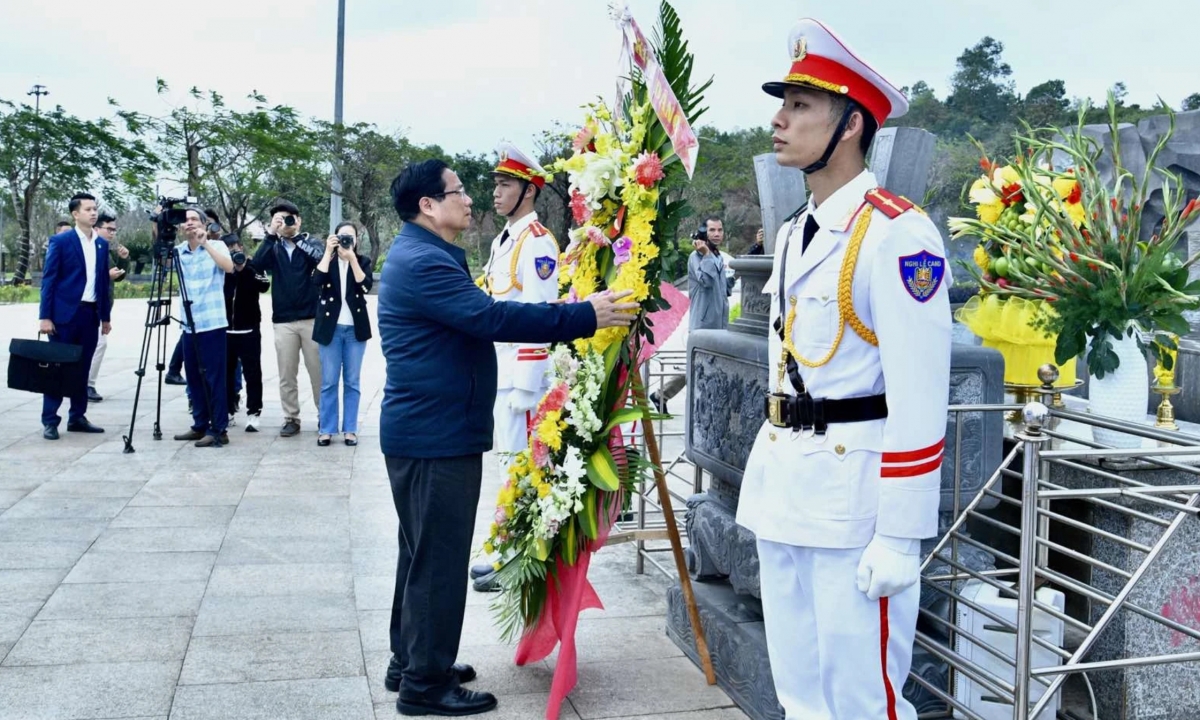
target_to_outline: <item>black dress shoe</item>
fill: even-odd
[[[660,414],[669,414],[666,399],[660,397],[657,392],[652,392],[649,397],[650,402]]]
[[[103,401],[103,397],[96,391],[94,387],[90,386],[87,389],[87,396],[89,403],[99,403]]]
[[[68,432],[92,433],[105,433],[104,429],[93,424],[85,418],[78,419],[80,420],[68,422],[67,429]]]
[[[299,434],[300,430],[300,425],[299,421],[288,419],[282,427],[280,433],[280,437],[292,437]]]
[[[473,585],[473,589],[477,592],[486,593],[499,592],[501,588],[496,572],[485,575],[474,580]]]
[[[44,425],[43,434],[43,438],[47,440],[59,440],[60,438],[59,432],[56,425]]]
[[[326,447],[331,445],[331,436],[325,436],[317,438],[317,445],[322,447]]]
[[[164,379],[165,384],[169,385],[186,386],[186,381],[180,374],[174,373],[168,373]]]
[[[391,692],[399,692],[402,673],[398,658],[393,655],[389,663],[384,682],[385,689]],[[472,666],[467,664],[457,663],[452,666],[452,670],[461,685],[475,680],[477,676],[476,672]]]
[[[397,710],[401,715],[412,716],[420,715],[459,716],[473,715],[491,711],[497,706],[497,698],[490,693],[472,691],[458,686],[433,693],[409,694],[402,691],[397,702]]]
[[[494,565],[490,563],[480,563],[482,564],[471,565],[469,573],[470,579],[474,580],[490,574],[495,571]]]

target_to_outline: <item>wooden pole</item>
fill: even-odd
[[[708,685],[716,685],[716,677],[683,553],[680,534],[673,510],[672,500],[662,467],[661,457],[655,435],[647,401],[640,377],[640,368],[636,366],[631,371],[636,402],[643,412],[643,427],[647,451],[654,468],[655,482],[681,586],[696,644],[696,648]]]

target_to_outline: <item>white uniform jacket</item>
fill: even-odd
[[[505,227],[509,237],[502,243],[503,232],[493,240],[489,260],[485,270],[483,287],[495,300],[531,303],[550,302],[558,297],[558,273],[559,247],[553,235],[537,221],[537,213],[530,213]],[[549,368],[549,347],[544,344],[514,343],[496,343],[498,367],[498,390],[517,389],[539,392],[546,390],[546,373]]]
[[[932,222],[909,202],[877,188],[875,177],[866,170],[815,208],[810,208],[781,229],[776,245],[774,272],[763,291],[771,295],[772,318],[780,317],[779,276],[786,237],[791,232],[786,268],[784,312],[794,296],[797,312],[791,339],[803,358],[819,363],[836,344],[837,350],[828,363],[817,367],[798,366],[812,398],[837,399],[886,394],[887,419],[830,425],[824,438],[764,423],[756,438],[743,477],[737,521],[764,540],[806,547],[855,548],[867,545],[875,533],[913,540],[936,535],[942,460],[948,406],[951,327],[948,293],[951,278],[941,237]],[[839,318],[839,281],[843,259],[858,220],[870,208],[871,214],[850,286],[854,312],[879,343],[873,346]],[[770,391],[776,391],[782,343],[773,329],[769,337]],[[820,225],[806,252],[802,252],[802,236],[808,212]],[[796,394],[785,375],[782,391]]]

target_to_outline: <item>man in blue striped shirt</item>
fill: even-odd
[[[193,400],[193,423],[190,432],[174,436],[177,441],[194,441],[197,447],[220,446],[227,443],[228,412],[226,390],[226,335],[227,321],[224,292],[225,274],[234,271],[232,259],[224,242],[209,242],[204,215],[199,209],[188,208],[182,234],[187,239],[176,247],[178,269],[190,308],[190,328],[187,308],[182,308],[184,363],[189,392]]]

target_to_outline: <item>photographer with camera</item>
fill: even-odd
[[[688,260],[689,294],[689,330],[706,329],[725,329],[728,323],[730,286],[726,276],[727,258],[719,248],[724,236],[722,219],[714,215],[707,217],[691,238],[694,249]],[[667,413],[667,402],[686,386],[686,374],[672,378],[666,383],[661,394],[657,392],[651,393],[650,400],[660,412]]]
[[[231,254],[234,271],[225,276],[224,291],[228,328],[227,333],[226,394],[228,407],[233,415],[240,399],[235,377],[239,363],[244,375],[247,400],[246,432],[258,432],[263,400],[263,377],[261,360],[262,342],[260,326],[262,318],[259,295],[270,290],[270,283],[265,273],[260,273],[249,263],[241,237],[235,233],[224,236],[222,240]]]
[[[318,345],[313,339],[313,329],[318,303],[317,284],[313,276],[316,266],[326,254],[326,244],[300,231],[302,221],[298,207],[283,200],[270,209],[271,220],[264,239],[251,262],[257,270],[271,275],[272,310],[281,399],[284,415],[284,423],[279,434],[285,438],[299,434],[301,425],[298,388],[298,374],[301,354],[311,383],[314,404],[320,404],[321,371]]]
[[[314,324],[313,337],[319,346],[322,375],[320,402],[318,446],[328,446],[338,429],[339,417],[338,386],[343,383],[343,402],[340,426],[347,446],[357,446],[357,430],[360,395],[360,373],[367,342],[372,336],[365,296],[373,284],[370,261],[356,254],[359,230],[355,223],[343,220],[327,240],[326,252],[316,269],[314,276],[319,288],[320,308]]]
[[[164,382],[169,385],[187,386],[186,381],[183,377],[183,337],[181,336],[177,341],[168,366],[168,372]],[[214,209],[209,208],[203,211],[207,220],[206,229],[207,239],[212,242],[221,239],[223,233],[218,214]],[[192,399],[189,392],[189,403]],[[189,404],[189,412],[191,408]]]
[[[186,239],[174,248],[178,270],[190,310],[185,309],[183,352],[186,377],[193,408],[193,425],[189,432],[174,436],[178,441],[195,441],[197,447],[219,446],[227,443],[228,408],[226,400],[226,329],[228,325],[224,295],[225,275],[234,271],[234,264],[224,243],[209,241],[204,215],[196,208],[187,208],[183,232]]]

